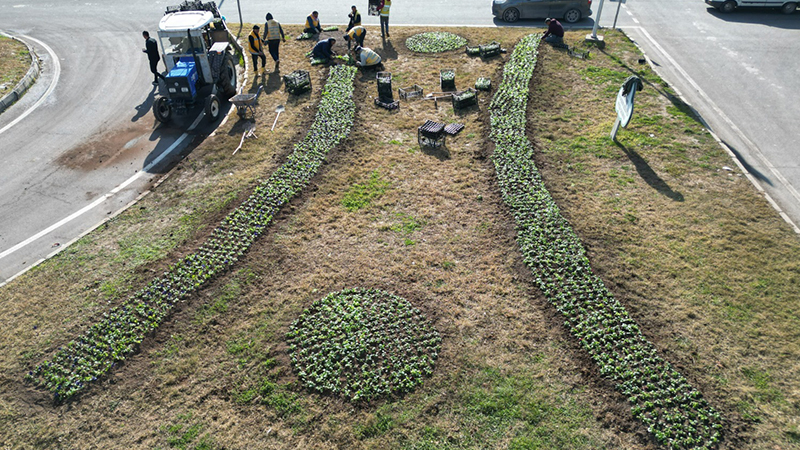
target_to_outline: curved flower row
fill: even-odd
[[[673,449],[701,449],[714,448],[721,438],[721,417],[670,363],[663,359],[600,279],[593,273],[581,242],[549,194],[534,163],[534,150],[525,133],[529,83],[536,63],[539,36],[529,35],[518,44],[504,69],[503,80],[490,106],[491,122],[491,139],[497,144],[493,158],[503,198],[515,217],[519,245],[525,261],[536,277],[536,281],[548,300],[566,319],[565,324],[599,367],[601,374],[615,381],[616,387],[632,403],[632,414],[643,423],[660,444]]]
[[[294,150],[285,163],[266,180],[257,186],[252,194],[235,210],[228,215],[196,252],[187,256],[173,265],[160,277],[156,278],[118,307],[105,314],[102,320],[89,328],[84,335],[59,349],[51,359],[41,364],[27,375],[26,379],[52,392],[58,402],[73,396],[135,351],[146,335],[156,329],[166,318],[176,303],[185,299],[215,276],[230,269],[265,229],[281,206],[303,189],[317,172],[328,152],[347,136],[353,123],[355,105],[352,98],[355,67],[333,66],[324,88],[315,119],[306,137],[294,146]]]
[[[324,394],[329,393],[342,396],[351,401],[369,401],[376,398],[402,394],[410,391],[423,382],[423,377],[431,375],[441,344],[441,337],[424,315],[406,300],[395,295],[377,289],[351,289],[332,293],[312,304],[291,326],[287,335],[292,365],[302,383],[308,388]]]

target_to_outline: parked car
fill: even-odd
[[[591,7],[592,0],[493,0],[492,9],[493,15],[507,22],[515,22],[520,19],[543,18],[551,17],[558,18],[562,18],[564,22],[573,23],[592,14]]]
[[[705,0],[705,3],[717,9],[721,12],[727,13],[732,11],[739,7],[746,7],[751,8],[755,7],[760,8],[768,8],[779,9],[785,14],[793,14],[797,9],[799,3],[795,1],[777,0]]]

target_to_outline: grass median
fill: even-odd
[[[310,125],[327,68],[309,66],[303,55],[312,43],[288,39],[281,52],[283,74],[300,67],[312,72],[314,92],[296,98],[285,93],[274,73],[245,86],[268,85],[256,113],[257,135],[232,156],[246,124],[235,119],[204,141],[141,203],[1,290],[0,316],[5,324],[0,341],[0,440],[19,447],[65,446],[193,448],[653,448],[652,437],[631,417],[628,402],[605,381],[537,288],[516,246],[513,220],[501,200],[492,162],[487,108],[491,95],[479,95],[479,107],[455,111],[447,101],[409,100],[394,112],[376,108],[371,101],[377,94],[374,71],[356,75],[356,120],[350,136],[334,150],[307,190],[279,213],[271,227],[232,270],[177,307],[171,319],[142,343],[140,351],[74,402],[54,407],[46,395],[21,381],[25,373],[200,243],[261,179],[275,170]],[[740,173],[722,168],[735,166],[687,109],[647,67],[638,64],[639,52],[623,35],[608,32],[606,49],[583,61],[543,45],[528,110],[528,128],[545,184],[587,249],[592,266],[654,344],[727,419],[723,448],[769,448],[796,445],[797,387],[797,315],[785,305],[796,298],[797,238]],[[427,314],[442,335],[442,347],[433,376],[405,397],[359,405],[304,390],[292,372],[285,337],[290,324],[315,301],[329,293],[357,286],[393,291]],[[418,83],[427,92],[438,91],[439,69],[454,68],[459,89],[488,76],[497,87],[506,55],[484,60],[458,51],[424,56],[405,49],[404,39],[424,29],[399,28],[385,45],[368,34],[367,45],[381,53],[396,89]],[[632,124],[619,133],[619,147],[606,138],[614,119],[613,99],[622,81],[634,72],[646,80]],[[437,150],[420,149],[415,129],[427,119],[465,124],[465,129]],[[474,45],[496,40],[509,50],[531,29],[451,29]],[[287,105],[273,134],[268,132],[277,104]]]
[[[31,65],[31,56],[25,44],[17,40],[0,35],[0,98],[10,93],[22,79],[29,69]]]

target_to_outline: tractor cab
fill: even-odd
[[[157,99],[154,105],[154,114],[159,121],[166,122],[170,120],[172,112],[183,113],[202,96],[206,98],[206,114],[215,121],[219,114],[219,96],[227,99],[236,94],[237,79],[236,68],[232,51],[241,52],[241,48],[229,32],[225,23],[214,2],[186,1],[180,5],[169,7],[159,23],[158,36],[168,73],[165,80],[167,87],[167,95]],[[210,93],[204,86],[211,86]]]

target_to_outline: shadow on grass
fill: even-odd
[[[382,37],[382,47],[379,53],[383,60],[396,59],[398,58],[398,54],[391,41]]]
[[[742,154],[734,147],[729,143],[723,140],[721,142],[734,154],[737,160],[741,163],[745,170],[759,180],[764,182],[771,186],[774,186],[772,182],[769,178],[749,164]]]
[[[426,155],[434,157],[441,161],[445,161],[450,159],[450,153],[445,144],[440,147],[433,147],[421,146],[420,148],[422,152]]]
[[[675,201],[683,202],[684,198],[682,194],[671,189],[667,183],[662,179],[636,151],[627,147],[623,143],[615,142],[617,146],[621,148],[634,166],[637,172],[645,182],[660,193]]]

